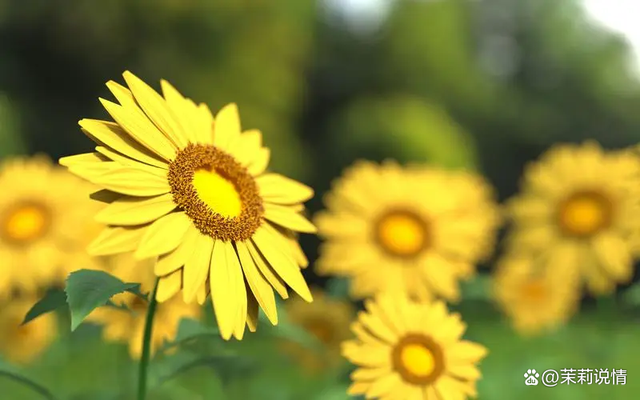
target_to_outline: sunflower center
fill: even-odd
[[[558,219],[561,230],[568,236],[581,237],[586,237],[591,236],[605,228],[610,224],[612,216],[612,205],[610,200],[600,193],[589,191],[575,193],[568,197],[560,206]]]
[[[233,183],[226,179],[215,171],[204,169],[200,169],[195,171],[193,179],[193,185],[200,199],[215,212],[225,217],[230,218],[238,217],[241,213],[242,209],[242,203],[238,192]]]
[[[406,382],[417,385],[425,385],[434,382],[441,375],[444,370],[444,359],[441,347],[429,337],[422,335],[412,334],[402,338],[394,348],[392,354],[392,359],[394,368]]]
[[[327,344],[331,342],[334,336],[334,332],[326,321],[316,320],[308,322],[304,326],[306,331],[318,339],[321,343]]]
[[[26,244],[34,241],[45,235],[50,223],[50,216],[48,210],[41,205],[33,203],[23,203],[15,206],[9,209],[0,222],[0,234],[6,241],[18,244]]]
[[[169,166],[168,178],[174,202],[190,217],[194,224],[202,233],[219,240],[230,241],[244,241],[250,238],[261,224],[264,211],[263,203],[256,182],[246,169],[230,155],[211,145],[199,144],[190,144],[179,152]]]
[[[427,226],[424,220],[415,213],[403,210],[395,210],[386,213],[379,218],[375,228],[375,237],[380,246],[391,255],[399,257],[411,257],[416,255],[425,249],[428,244],[428,233]]]

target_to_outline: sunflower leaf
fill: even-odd
[[[52,289],[47,292],[27,313],[22,323],[24,325],[42,315],[56,310],[62,307],[67,307],[67,298],[65,292],[60,289]]]
[[[624,291],[622,295],[622,300],[627,304],[631,306],[640,306],[640,284],[635,284]]]
[[[280,320],[277,326],[272,326],[268,321],[262,312],[259,317],[263,323],[264,328],[257,331],[271,338],[295,343],[311,350],[321,351],[323,347],[322,343],[314,336],[301,327],[290,322],[284,312],[280,312]]]
[[[80,270],[72,273],[68,276],[65,290],[71,314],[71,330],[74,331],[91,312],[98,307],[108,305],[112,296],[125,292],[129,292],[144,297],[140,291],[140,285],[137,283],[125,283],[116,277],[105,272],[92,270]]]
[[[461,282],[461,286],[462,298],[465,300],[481,300],[485,301],[490,300],[491,296],[491,292],[492,282],[491,277],[487,274],[478,274],[478,275],[469,280]]]
[[[340,298],[345,298],[349,297],[350,284],[350,280],[347,278],[338,277],[340,278],[333,278],[327,283],[327,287],[326,291],[331,297]]]

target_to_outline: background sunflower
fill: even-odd
[[[103,269],[106,261],[122,267],[133,264],[66,250],[77,240],[85,248],[105,225],[118,222],[118,205],[108,211],[90,210],[74,200],[83,190],[20,171],[12,156],[28,156],[23,165],[45,165],[32,155],[44,153],[51,159],[94,151],[95,144],[77,131],[80,118],[111,119],[96,97],[113,99],[104,83],[130,69],[159,93],[161,78],[216,112],[231,102],[239,105],[243,129],[260,129],[271,154],[270,170],[312,186],[316,194],[306,205],[307,217],[333,212],[332,230],[349,234],[360,227],[325,203],[337,179],[343,179],[359,159],[378,165],[394,159],[398,167],[389,174],[426,166],[445,171],[442,185],[428,186],[426,176],[412,179],[419,208],[455,196],[478,213],[476,219],[457,218],[441,248],[449,263],[465,266],[457,279],[437,281],[452,313],[459,312],[467,327],[464,338],[490,350],[479,366],[478,399],[602,398],[631,399],[640,393],[637,317],[640,306],[636,257],[639,248],[636,152],[617,153],[640,142],[640,83],[632,35],[618,34],[595,21],[623,11],[621,3],[595,0],[438,0],[284,1],[202,0],[118,0],[98,5],[77,0],[37,2],[0,0],[0,163],[14,166],[0,178],[0,318],[9,322],[0,324],[0,371],[11,371],[49,388],[60,400],[133,398],[136,370],[126,340],[104,341],[104,324],[130,322],[131,314],[115,308],[100,308],[98,313],[112,313],[102,324],[86,323],[70,334],[68,313],[48,314],[19,329],[19,318],[37,295],[13,290],[13,281],[32,287],[60,286],[65,273],[82,268]],[[286,233],[288,241],[302,244],[291,251],[307,283],[320,289],[318,304],[307,304],[274,275],[269,283],[289,297],[284,303],[274,298],[280,324],[274,329],[262,313],[259,332],[246,334],[241,343],[221,341],[212,307],[203,307],[200,319],[167,324],[175,352],[156,354],[148,379],[153,400],[194,398],[284,400],[346,400],[354,365],[343,358],[320,373],[309,373],[301,359],[281,345],[291,341],[305,353],[331,357],[334,343],[323,345],[304,327],[313,315],[322,315],[341,327],[347,318],[332,301],[363,311],[361,299],[378,293],[359,280],[335,275],[362,246],[358,237],[329,258],[319,248],[330,246],[331,238]],[[63,205],[54,215],[63,219],[71,239],[60,252],[48,245],[30,254],[51,267],[57,257],[64,262],[36,285],[28,272],[41,267],[9,256],[1,237],[25,238],[42,223],[31,205],[22,209],[20,223],[2,208],[39,184],[43,185],[37,201],[59,198]],[[579,269],[565,268],[576,253],[562,251],[570,224],[576,240],[604,222],[593,212],[607,188],[624,192],[629,204],[598,245],[580,253]],[[523,373],[551,368],[604,368],[628,371],[627,384],[525,386]],[[360,178],[347,191],[366,186],[390,198],[397,190],[397,180]],[[34,400],[34,391],[0,376],[3,399]],[[359,266],[369,277],[365,283],[392,280],[375,269],[380,261],[369,254],[368,264]],[[584,177],[600,177],[589,196],[569,196]],[[411,249],[413,235],[388,235],[398,251]],[[424,298],[434,282],[409,280],[407,286]],[[388,232],[412,232],[406,218],[395,218]],[[500,207],[506,224],[493,236],[494,225],[495,206]],[[546,229],[562,218],[565,231]],[[155,215],[171,212],[160,202]],[[598,152],[584,143],[587,139],[599,144]],[[368,196],[367,203],[381,202],[381,197]],[[97,218],[75,218],[86,211]],[[489,202],[482,193],[495,193]],[[146,218],[149,212],[127,217]]]

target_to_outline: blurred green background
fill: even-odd
[[[112,0],[104,3],[81,0],[0,0],[0,156],[46,152],[54,158],[91,151],[93,143],[78,131],[77,121],[82,118],[108,118],[96,97],[110,97],[104,83],[129,69],[156,88],[161,77],[173,83],[183,94],[216,109],[229,102],[238,102],[244,127],[261,129],[272,152],[272,169],[298,179],[317,189],[317,195],[309,204],[312,213],[322,208],[321,197],[335,177],[357,158],[431,162],[451,168],[476,169],[494,184],[501,201],[515,193],[523,165],[555,143],[595,139],[609,149],[640,143],[640,70],[634,69],[631,49],[624,37],[598,26],[586,15],[579,0],[390,0],[375,13],[344,13],[347,1],[277,0]],[[459,308],[469,326],[468,337],[487,346],[491,353],[482,363],[479,399],[631,399],[640,394],[640,331],[638,314],[632,303],[602,310],[586,298],[580,315],[567,327],[553,335],[535,339],[520,339],[486,300],[468,298]],[[348,367],[314,374],[301,373],[295,361],[280,355],[269,333],[257,333],[241,343],[226,344],[260,366],[233,373],[235,363],[223,360],[183,373],[155,388],[151,399],[347,400]],[[99,343],[95,327],[88,326],[65,336],[26,372],[64,399],[115,399],[112,389],[133,386],[136,371],[123,346]],[[548,388],[524,386],[523,374],[529,368],[612,368],[628,370],[627,386],[601,385]],[[0,376],[0,398],[11,400],[33,399],[37,396]],[[304,272],[311,283],[331,286],[335,296],[345,296],[340,284],[316,277],[311,270]],[[303,245],[311,260],[317,258],[317,238],[303,237]],[[220,346],[218,339],[211,339],[206,346]],[[164,361],[155,362],[161,376]]]

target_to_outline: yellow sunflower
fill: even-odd
[[[314,299],[313,303],[309,304],[298,298],[292,299],[285,304],[286,315],[290,322],[302,328],[325,346],[321,355],[292,343],[284,343],[283,347],[286,352],[293,355],[307,371],[316,372],[339,365],[342,360],[340,352],[340,347],[343,342],[351,337],[350,325],[355,315],[355,308],[350,302],[329,297],[322,291],[316,288],[311,291]]]
[[[462,172],[455,172],[426,167],[402,168],[393,162],[379,165],[368,162],[358,162],[345,173],[325,199],[328,210],[320,213],[315,220],[320,235],[328,240],[322,246],[317,268],[319,274],[335,274],[353,278],[351,287],[352,295],[360,298],[386,291],[406,290],[414,299],[427,300],[436,295],[452,301],[459,300],[459,280],[471,277],[475,272],[475,264],[490,254],[493,248],[499,217],[498,209],[492,198],[492,189],[478,176]]]
[[[38,288],[62,283],[68,267],[74,263],[75,255],[84,250],[77,227],[91,217],[91,203],[88,198],[89,193],[86,183],[54,164],[45,155],[28,158],[12,158],[5,161],[0,165],[0,186],[3,192],[0,198],[0,259],[3,265],[3,271],[0,275],[0,296],[10,293],[14,290],[22,292],[32,292]]]
[[[102,307],[95,310],[87,317],[87,321],[96,323],[103,326],[103,336],[106,341],[123,342],[128,342],[131,358],[139,359],[142,351],[142,344],[148,303],[139,297],[129,293],[121,293],[112,298],[113,304],[126,306],[128,310],[111,307]],[[180,321],[184,318],[199,319],[201,315],[201,306],[196,303],[186,304],[180,296],[175,295],[157,306],[154,321],[151,342],[151,351],[153,355],[162,345],[175,339]],[[150,293],[153,289],[155,281],[154,260],[137,260],[130,254],[122,254],[109,258],[106,270],[123,281],[140,283],[142,293]]]
[[[555,276],[579,274],[591,293],[598,295],[611,292],[617,284],[629,282],[633,272],[633,260],[638,256],[638,235],[640,224],[640,158],[629,152],[604,152],[596,142],[587,142],[581,145],[559,145],[549,151],[525,170],[521,194],[513,198],[508,204],[508,212],[514,226],[508,240],[509,246],[517,251],[547,253],[547,264]]]
[[[198,301],[202,305],[210,292],[222,338],[229,339],[232,335],[241,340],[246,324],[255,331],[259,305],[273,324],[278,324],[273,289],[283,298],[288,298],[286,284],[307,301],[313,301],[301,271],[308,263],[297,242],[297,232],[313,233],[317,229],[302,214],[303,202],[313,197],[313,189],[278,174],[266,172],[271,152],[262,146],[262,134],[256,130],[242,131],[236,104],[226,105],[214,118],[207,106],[185,98],[165,80],[161,82],[163,97],[129,71],[124,76],[128,89],[112,81],[106,84],[120,104],[101,99],[102,104],[116,122],[83,119],[79,122],[83,131],[98,143],[96,152],[67,157],[60,160],[70,171],[104,189],[102,200],[109,203],[96,217],[108,226],[88,249],[94,255],[105,255],[131,251],[140,259],[159,257],[154,273],[161,278],[156,299],[161,303],[181,291],[186,302]]]
[[[24,364],[32,362],[45,351],[57,336],[57,322],[55,314],[51,313],[45,314],[31,321],[27,324],[21,325],[26,314],[37,301],[37,297],[26,296],[4,303],[0,308],[0,354],[9,361],[18,364]]]
[[[565,275],[563,280],[559,282],[557,277],[546,267],[544,258],[521,254],[508,254],[501,259],[496,268],[493,279],[493,296],[499,306],[510,320],[514,328],[523,335],[534,335],[550,331],[566,323],[576,312],[579,304],[581,292],[578,279],[574,276]]]
[[[366,398],[416,400],[462,399],[476,395],[476,383],[482,375],[475,365],[487,354],[486,348],[478,344],[460,339],[466,328],[458,313],[449,314],[444,302],[414,303],[403,297],[386,295],[366,302],[367,311],[361,313],[351,327],[357,339],[343,344],[343,355],[358,367],[351,375],[353,383],[349,390],[350,395],[366,395]]]

